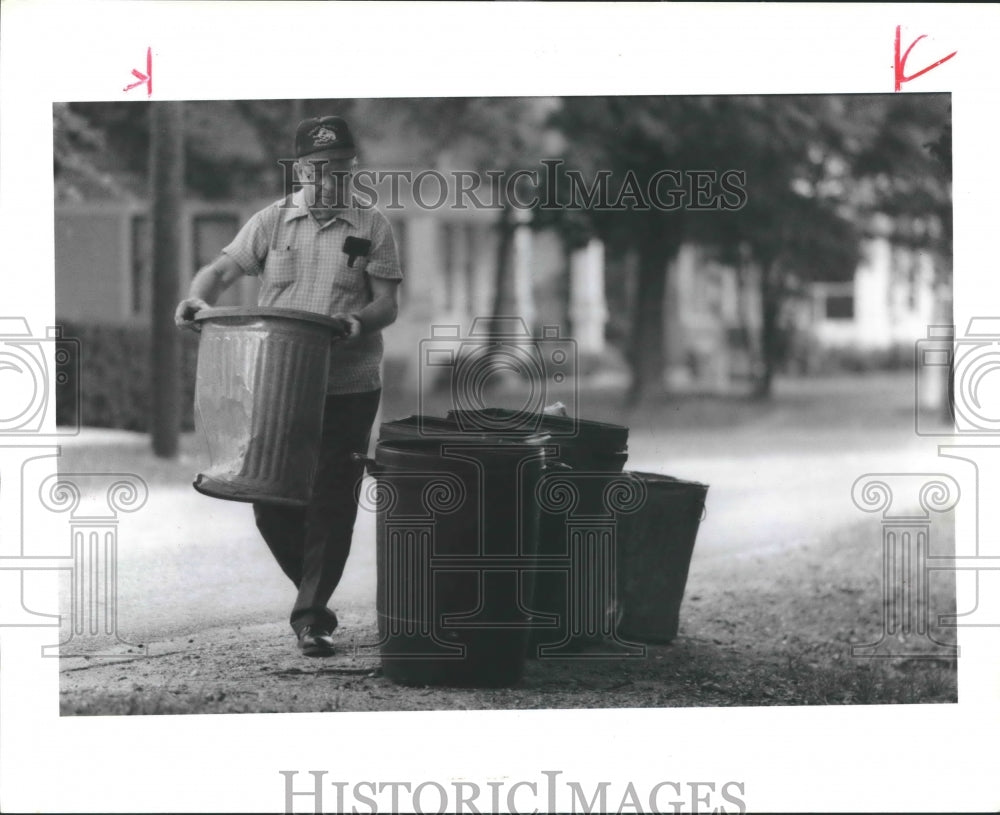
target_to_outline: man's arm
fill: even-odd
[[[187,297],[179,303],[175,312],[175,322],[178,327],[194,327],[193,318],[198,311],[215,303],[220,295],[244,274],[240,266],[226,254],[221,254],[213,262],[199,270],[192,280]]]
[[[398,306],[397,291],[400,280],[369,277],[373,298],[372,302],[353,314],[339,314],[334,316],[346,319],[351,323],[350,339],[356,337],[363,332],[367,333],[379,330],[393,323],[398,315]]]

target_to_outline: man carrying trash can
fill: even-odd
[[[342,320],[351,327],[349,335],[333,340],[318,464],[309,503],[301,508],[254,502],[256,524],[280,567],[298,588],[290,619],[300,650],[309,657],[334,654],[333,632],[339,621],[327,604],[341,577],[349,553],[358,504],[358,487],[364,464],[353,461],[351,453],[366,452],[381,393],[380,364],[383,348],[381,329],[396,321],[397,287],[402,275],[391,229],[386,217],[374,206],[355,207],[349,187],[358,149],[348,125],[341,117],[328,116],[300,121],[295,134],[295,174],[303,188],[253,215],[219,257],[198,272],[174,316],[178,327],[195,327],[194,313],[214,303],[220,293],[246,274],[261,277],[258,306],[305,310]]]

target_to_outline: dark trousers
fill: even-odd
[[[381,390],[362,393],[327,395],[325,404],[319,460],[309,503],[304,507],[288,507],[254,502],[254,512],[257,526],[279,565],[299,591],[289,620],[296,634],[303,626],[321,624],[333,629],[337,623],[335,615],[326,606],[340,580],[349,554],[358,505],[360,483],[365,464],[352,460],[352,452],[367,455],[371,429],[378,408]]]

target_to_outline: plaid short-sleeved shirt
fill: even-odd
[[[373,300],[368,277],[400,280],[402,275],[391,227],[383,214],[375,208],[352,208],[342,211],[331,221],[321,224],[311,215],[300,190],[289,199],[281,199],[253,215],[223,252],[238,264],[247,275],[262,276],[257,305],[299,309],[326,315],[357,312]],[[379,367],[383,351],[381,331],[371,331],[353,340],[339,341],[333,345],[327,389],[328,393],[353,393],[374,390],[381,387]]]

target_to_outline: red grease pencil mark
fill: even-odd
[[[152,96],[152,61],[151,48],[147,48],[146,63],[146,73],[144,74],[133,68],[131,72],[138,80],[122,89],[126,92],[145,83],[147,87],[147,96]]]
[[[895,35],[895,47],[894,51],[895,61],[894,65],[895,71],[895,91],[899,92],[903,84],[919,77],[944,63],[956,55],[957,50],[930,65],[909,76],[905,75],[906,61],[914,46],[927,35],[920,35],[911,43],[901,58],[900,54],[901,26],[897,25]]]

